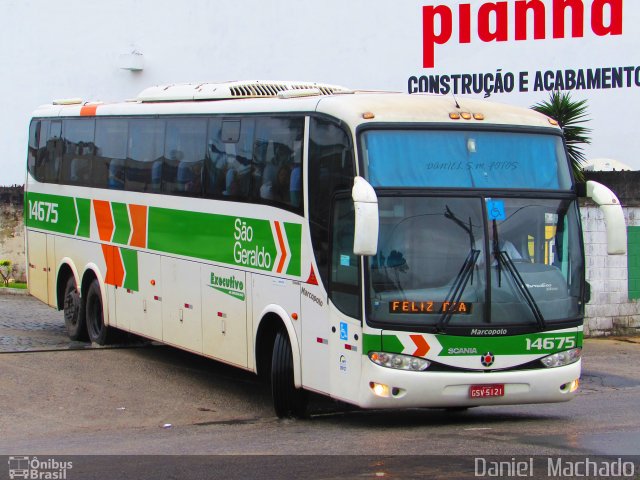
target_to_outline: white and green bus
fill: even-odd
[[[553,120],[530,110],[453,97],[357,91],[312,83],[250,81],[215,84],[161,86],[144,90],[136,100],[112,104],[60,101],[38,108],[30,124],[25,206],[29,288],[32,295],[63,311],[69,337],[107,344],[115,330],[129,332],[264,375],[271,380],[274,406],[278,416],[304,415],[309,390],[366,408],[440,407],[449,408],[571,400],[579,385],[585,293],[584,260],[577,187],[572,175],[560,129]],[[603,206],[609,232],[609,253],[624,253],[626,234],[620,204],[606,187],[589,182],[586,193]]]

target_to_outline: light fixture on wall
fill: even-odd
[[[144,70],[144,57],[142,53],[136,48],[132,47],[128,53],[120,54],[119,57],[119,68],[127,70],[134,72],[138,72]]]

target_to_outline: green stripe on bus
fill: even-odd
[[[393,353],[402,353],[404,349],[404,346],[397,336],[393,335],[382,335],[382,347],[383,351]]]
[[[90,238],[90,220],[91,204],[90,199],[76,198],[76,203],[78,215],[78,223],[76,235],[86,238]]]
[[[123,203],[112,202],[111,205],[114,220],[115,230],[112,238],[112,242],[124,245],[128,244],[129,239],[131,232],[131,228],[127,205]]]
[[[139,291],[138,272],[138,258],[137,251],[123,248],[121,248],[120,251],[125,272],[123,287],[134,291]]]
[[[147,248],[151,250],[264,271],[275,272],[278,266],[275,262],[280,251],[280,245],[269,220],[203,213],[153,207],[148,208],[148,233]],[[91,202],[87,199],[27,192],[26,196],[25,221],[27,227],[90,238]],[[287,244],[283,246],[290,256],[286,274],[299,277],[301,273],[302,224],[283,223]],[[112,242],[122,245],[128,244],[132,229],[127,204],[111,201],[114,226]]]
[[[365,356],[372,351],[382,351],[382,338],[380,334],[368,334],[364,333],[363,336],[363,346],[362,351]]]
[[[24,208],[25,220],[26,226],[64,234],[75,235],[79,221],[76,211],[76,203],[73,197],[43,194],[29,192],[27,195],[27,201]]]
[[[296,276],[301,276],[301,240],[302,224],[284,223],[284,226],[290,249],[291,258],[286,274]]]
[[[150,207],[148,219],[148,228],[149,236],[147,245],[149,249],[265,271],[272,271],[277,254],[276,246],[269,220],[264,220]],[[295,261],[300,262],[299,258]]]
[[[550,354],[582,346],[582,332],[573,332],[553,333],[547,332],[513,336],[477,337],[468,337],[441,335],[437,337],[442,347],[439,356],[474,356],[489,352],[500,355]]]

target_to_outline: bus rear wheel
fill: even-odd
[[[85,321],[85,313],[82,307],[82,300],[78,291],[74,277],[70,276],[65,286],[63,301],[63,309],[65,324],[69,338],[72,340],[87,340],[87,331]]]
[[[104,322],[103,307],[100,288],[98,281],[94,279],[87,290],[86,297],[86,307],[85,314],[87,330],[90,341],[99,345],[103,345],[107,344],[108,338],[108,328]]]
[[[291,346],[286,331],[280,330],[275,337],[271,369],[271,386],[274,408],[276,413],[279,418],[293,417],[298,418],[302,418],[306,416],[308,399],[308,393],[302,389],[297,389],[294,383],[293,358]]]

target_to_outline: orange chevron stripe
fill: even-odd
[[[123,284],[125,272],[120,251],[118,247],[103,244],[102,247],[103,254],[107,268],[105,276],[105,283],[107,284],[121,287]]]
[[[286,248],[284,242],[281,230],[280,222],[274,222],[280,248],[282,253],[277,269],[277,273],[282,273],[287,256]]]
[[[430,347],[425,338],[421,335],[410,335],[410,337],[413,341],[417,348],[412,355],[419,357],[423,357],[427,354],[430,349]]]
[[[93,200],[94,209],[100,240],[107,242],[111,241],[114,229],[114,223],[112,218],[112,214],[109,201]]]
[[[133,231],[130,242],[130,246],[142,248],[146,248],[147,236],[147,206],[129,204],[129,212]]]

